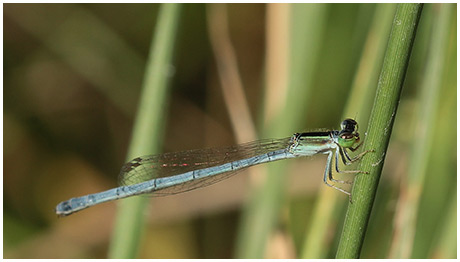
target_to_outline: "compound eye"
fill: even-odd
[[[345,119],[341,124],[342,131],[343,130],[354,131],[356,126],[357,126],[357,122],[355,120],[351,119]]]

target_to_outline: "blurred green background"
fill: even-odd
[[[136,112],[153,31],[160,8],[158,4],[4,4],[4,114],[3,252],[5,258],[106,258],[111,239],[117,203],[102,204],[65,218],[56,218],[54,205],[68,198],[105,190],[116,186],[118,172],[124,161]],[[188,149],[231,145],[258,138],[268,138],[272,130],[284,125],[286,132],[278,137],[287,137],[296,132],[318,128],[337,128],[344,115],[360,120],[360,131],[364,133],[396,4],[238,4],[224,5],[186,4],[181,7],[179,27],[174,49],[174,61],[165,73],[170,75],[169,95],[164,107],[165,117],[163,151],[168,152]],[[362,258],[457,258],[456,195],[456,93],[457,51],[456,4],[426,4],[423,10],[379,188],[362,253]],[[240,251],[251,244],[245,237],[252,224],[241,221],[250,214],[248,202],[260,178],[245,171],[230,179],[212,186],[179,195],[150,199],[138,258],[226,258],[243,257],[250,251]],[[334,258],[348,197],[321,184],[326,157],[285,161],[288,171],[275,176],[283,181],[279,207],[275,203],[276,222],[272,224],[259,257],[270,258]],[[223,72],[232,72],[228,65],[237,65],[237,75],[228,74],[233,84],[240,80],[249,115],[228,113],[246,107],[232,98],[239,97],[234,89],[222,89]],[[293,110],[304,116],[304,121],[295,120],[295,126],[273,120],[283,110]],[[316,227],[313,217],[332,202],[324,232],[313,232]],[[421,163],[415,156],[418,143],[426,143],[426,156]],[[300,86],[294,94],[285,93],[283,86]],[[330,194],[335,200],[319,201],[324,194]],[[254,128],[238,125],[245,118]],[[308,247],[316,238],[320,247]],[[403,211],[414,210],[414,216],[408,217]],[[433,116],[428,123],[423,122],[427,114]],[[283,97],[288,97],[286,104],[278,104]],[[351,109],[357,102],[361,100],[359,109]],[[413,180],[413,169],[421,178]],[[276,164],[266,164],[268,170]]]

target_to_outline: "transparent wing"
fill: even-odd
[[[278,150],[288,148],[291,138],[283,139],[269,139],[256,141],[234,146],[221,148],[216,148],[200,149],[138,157],[123,165],[119,177],[119,181],[121,185],[130,185],[139,183],[158,178],[167,177],[183,174],[190,171],[221,165],[243,159],[247,159],[259,155]],[[225,179],[236,173],[241,170],[224,172],[220,174],[195,180],[187,181],[181,184],[159,190],[151,193],[155,195],[168,195],[188,191],[209,185]],[[259,164],[255,161],[248,166]]]

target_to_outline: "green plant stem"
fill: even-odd
[[[133,129],[132,137],[127,157],[128,161],[140,155],[152,154],[159,151],[163,130],[163,125],[169,75],[169,70],[173,53],[173,48],[179,20],[180,4],[163,4],[159,12],[158,20],[153,34],[154,38],[150,47],[150,52],[145,73],[144,82],[139,104],[138,110]],[[144,223],[144,219],[143,212],[148,199],[144,197],[132,197],[121,201],[115,223],[114,232],[109,250],[109,258],[133,258],[137,256]]]
[[[358,168],[370,173],[358,175],[355,180],[352,192],[352,201],[349,206],[345,220],[344,226],[337,252],[336,258],[359,258],[378,185],[390,137],[409,60],[423,4],[399,4],[395,16],[380,76],[376,95],[367,130],[368,134],[363,145],[364,150],[374,150],[366,155],[360,163]]]

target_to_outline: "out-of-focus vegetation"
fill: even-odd
[[[4,110],[3,249],[5,258],[106,258],[114,225],[117,203],[102,204],[64,218],[57,218],[54,213],[55,204],[71,197],[97,192],[116,186],[119,169],[124,162],[138,103],[153,30],[160,6],[153,4],[4,4]],[[174,52],[174,61],[167,73],[172,77],[169,99],[163,103],[166,122],[164,129],[163,152],[231,145],[253,136],[251,127],[237,124],[245,118],[255,128],[258,138],[287,137],[296,132],[317,128],[336,128],[344,116],[357,118],[364,135],[375,88],[389,29],[383,25],[390,23],[396,6],[392,4],[299,4],[295,5],[235,4],[215,8],[202,4],[184,4],[182,10]],[[384,168],[362,252],[361,258],[456,258],[456,108],[457,36],[455,4],[425,4],[422,14]],[[145,212],[147,224],[141,237],[139,258],[162,258],[305,257],[328,258],[335,256],[348,197],[321,184],[326,157],[285,161],[283,170],[275,164],[265,164],[270,176],[251,174],[259,169],[253,168],[221,183],[191,192],[151,200]],[[235,91],[221,90],[231,66],[236,66],[249,115],[234,112],[244,107]],[[318,212],[326,212],[323,226],[317,223]],[[225,33],[213,36],[211,26]],[[235,56],[226,56],[218,58],[219,50]],[[283,118],[283,113],[294,110],[293,114]],[[228,33],[223,23],[228,18]],[[427,152],[420,156],[419,147]],[[403,210],[414,212],[409,217]],[[319,246],[310,246],[317,239]],[[355,109],[349,103],[360,104]],[[252,204],[263,203],[263,208]]]

